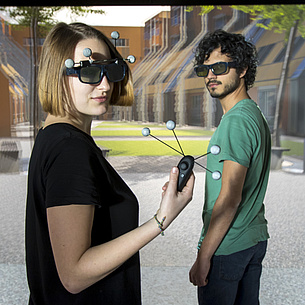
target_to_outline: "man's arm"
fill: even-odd
[[[239,205],[241,201],[243,187],[247,171],[247,168],[235,162],[228,160],[224,161],[222,176],[222,184],[220,193],[215,203],[212,214],[211,219],[207,233],[202,243],[201,248],[198,254],[197,259],[190,271],[190,281],[197,286],[205,286],[207,283],[207,278],[210,268],[210,260],[225,236],[234,218]]]

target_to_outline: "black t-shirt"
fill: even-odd
[[[48,207],[73,204],[82,204],[95,205],[95,212],[92,230],[92,246],[98,245],[111,240],[137,227],[139,210],[136,197],[122,179],[102,155],[102,153],[90,136],[71,125],[61,123],[51,125],[39,131],[32,152],[29,169],[26,217],[26,257],[27,273],[30,292],[30,299],[29,304],[45,305],[49,304],[56,305],[74,305],[107,304],[132,305],[141,304],[139,252],[115,271],[100,281],[81,292],[77,294],[71,294],[63,286],[58,276],[51,247],[48,229],[46,211]]]

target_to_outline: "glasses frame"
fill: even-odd
[[[101,60],[95,61],[89,60],[85,61],[81,61],[79,62],[79,66],[70,68],[66,68],[66,75],[68,76],[73,75],[77,75],[79,79],[80,82],[87,84],[97,84],[101,82],[104,76],[106,76],[109,82],[118,82],[122,81],[125,77],[126,73],[126,64],[124,60],[122,59],[117,58],[115,59]],[[88,67],[100,67],[101,69],[99,80],[95,82],[86,82],[81,79],[81,70],[82,68],[86,68]],[[110,65],[121,65],[123,68],[123,74],[122,78],[114,81],[109,79],[107,68]]]
[[[237,64],[237,63],[233,61],[234,62],[217,62],[213,64],[209,65],[203,65],[205,64],[200,65],[196,65],[194,68],[195,71],[197,76],[200,77],[207,77],[209,74],[210,69],[215,76],[219,75],[226,74],[229,72],[229,68],[236,68]],[[214,68],[215,65],[219,65],[220,64],[224,64],[226,69],[225,70],[224,72],[220,73],[215,73]],[[202,76],[198,75],[198,68],[204,68],[202,67],[207,68],[207,72],[206,76]]]

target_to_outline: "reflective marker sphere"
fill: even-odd
[[[135,56],[134,55],[130,55],[127,57],[127,61],[130,63],[134,63],[136,60]]]
[[[65,62],[66,69],[67,68],[72,68],[74,65],[74,61],[71,59],[67,59]]]
[[[218,145],[214,145],[210,148],[212,149],[210,150],[213,155],[218,155],[220,152],[220,147]]]
[[[219,180],[221,177],[221,173],[218,171],[216,171],[212,173],[212,178],[215,180]]]
[[[174,129],[176,125],[174,121],[170,120],[168,121],[167,121],[166,125],[167,129],[172,130]]]
[[[83,51],[83,55],[87,57],[90,57],[92,54],[92,50],[89,48],[85,48]]]
[[[119,32],[115,31],[114,30],[111,34],[112,39],[115,39],[116,40],[120,37]]]
[[[150,135],[150,129],[148,128],[143,128],[142,130],[142,134],[143,136],[147,136]]]

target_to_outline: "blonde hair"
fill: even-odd
[[[123,58],[121,56],[107,37],[95,28],[82,23],[74,23],[70,24],[62,23],[57,23],[48,34],[45,40],[40,58],[38,77],[38,93],[40,101],[44,111],[56,116],[65,116],[66,114],[75,115],[77,111],[72,100],[67,76],[66,75],[65,60],[69,58],[74,58],[74,50],[79,41],[90,38],[98,39],[105,42],[109,48],[111,58]],[[124,79],[120,82],[114,83],[114,87],[110,102],[110,105],[125,106],[131,106],[134,98],[131,72],[127,64],[127,72]]]

